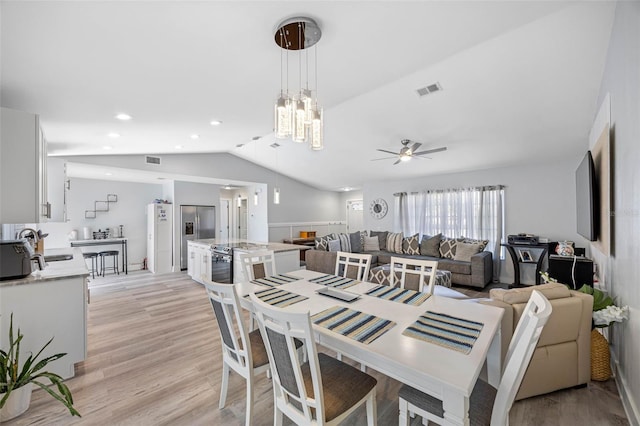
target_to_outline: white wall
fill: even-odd
[[[611,256],[607,257],[595,252],[596,261],[604,258],[606,274],[603,278],[611,294],[618,305],[628,305],[630,309],[629,321],[609,327],[610,343],[617,377],[616,381],[631,424],[640,424],[640,286],[638,282],[640,275],[640,185],[640,81],[640,2],[618,2],[598,104],[602,103],[608,92],[611,99],[611,135],[613,212],[612,245]]]
[[[69,247],[68,235],[74,228],[82,239],[83,227],[88,226],[94,231],[103,230],[107,228],[117,229],[119,225],[124,225],[124,235],[128,240],[128,262],[134,269],[141,266],[143,260],[146,256],[146,206],[157,198],[162,198],[162,185],[86,179],[71,178],[67,201],[67,207],[69,222],[63,223],[42,223],[38,225],[41,230],[50,234],[45,240],[45,249],[54,248]],[[106,200],[107,194],[116,194],[119,201],[110,204],[108,212],[96,212],[96,219],[85,219],[85,210],[94,210],[94,200]],[[85,247],[83,251],[105,250],[111,248],[107,246]],[[119,244],[112,249],[121,250]]]
[[[249,191],[256,185],[265,184],[259,200],[266,200],[267,204],[257,209],[250,209],[250,214],[256,214],[250,220],[249,232],[257,231],[251,238],[263,241],[268,239],[274,242],[282,238],[278,235],[264,235],[259,224],[263,223],[265,214],[269,223],[322,222],[339,221],[343,214],[340,192],[322,191],[282,175],[277,175],[277,184],[281,191],[281,202],[277,205],[273,204],[273,191],[276,181],[276,173],[230,154],[180,154],[178,155],[161,155],[162,164],[158,166],[144,163],[144,155],[108,156],[86,156],[68,157],[67,161],[90,164],[95,164],[165,173],[173,173],[198,177],[207,177],[248,182]],[[166,190],[162,197],[169,198],[172,194]],[[252,205],[252,193],[246,193],[247,197]],[[266,207],[267,211],[262,210]]]
[[[523,167],[509,167],[435,176],[401,181],[384,181],[365,184],[364,189],[365,216],[364,221],[366,228],[372,230],[394,230],[394,193],[415,191],[489,185],[505,185],[505,234],[529,233],[555,240],[563,240],[584,241],[576,232],[575,203],[575,171],[584,152],[580,152],[572,159]],[[383,219],[377,220],[368,213],[368,204],[377,197],[385,199],[389,206],[389,212]],[[513,268],[508,257],[502,264],[500,282],[513,283]],[[535,269],[521,271],[523,283],[534,284]],[[585,136],[585,151],[587,147],[587,140]]]

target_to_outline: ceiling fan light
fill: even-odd
[[[400,158],[401,161],[406,162],[411,160],[412,156],[410,155],[401,155]]]

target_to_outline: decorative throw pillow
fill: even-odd
[[[480,252],[484,250],[486,250],[485,249],[489,242],[489,240],[485,240],[473,239],[464,237],[460,237],[462,238],[464,243],[473,244],[479,244],[480,246]]]
[[[362,231],[360,231],[360,239],[363,252],[364,250],[364,238],[368,236],[369,236],[368,231],[366,230]]]
[[[377,236],[379,239],[379,250],[387,250],[386,243],[387,239],[388,231],[371,231],[369,234],[370,237]]]
[[[340,250],[344,252],[352,252],[349,235],[343,233],[339,233],[341,234],[338,234],[338,239],[340,242]]]
[[[456,245],[456,249],[454,257],[454,260],[457,260],[470,262],[472,256],[482,251],[481,244],[477,243],[458,242]]]
[[[418,239],[420,235],[416,233],[415,235],[408,237],[403,239],[402,244],[402,251],[404,254],[415,255],[420,255],[420,247]]]
[[[440,242],[439,249],[440,257],[451,259],[455,259],[454,258],[456,251],[456,245],[460,242],[462,242],[457,239],[444,237]]]
[[[358,232],[350,233],[349,235],[351,248],[351,252],[355,253],[359,253],[362,252],[362,239],[360,231],[356,231]]]
[[[387,236],[386,246],[386,250],[393,253],[397,253],[402,254],[403,252],[402,247],[403,237],[403,233],[388,233]]]
[[[364,250],[365,252],[370,251],[378,251],[380,250],[379,243],[379,239],[376,235],[371,237],[365,236],[364,239]]]
[[[420,247],[420,254],[424,256],[437,257],[441,257],[440,252],[440,243],[442,238],[442,234],[440,233],[434,236],[424,235],[421,242]]]
[[[328,251],[333,252],[337,252],[341,250],[340,241],[341,240],[336,239],[334,240],[329,240],[328,243]]]
[[[328,249],[328,243],[330,239],[329,236],[324,236],[322,237],[316,237],[315,240],[315,249],[327,251]]]

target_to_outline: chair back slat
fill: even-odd
[[[324,413],[324,398],[317,351],[313,334],[309,313],[289,312],[270,306],[251,293],[251,299],[265,345],[273,374],[274,402],[279,408],[284,413],[297,424],[316,424],[315,413]],[[296,349],[296,339],[302,342],[301,350],[306,351],[308,363],[303,366],[300,354]],[[312,392],[307,393],[305,379],[311,381]],[[316,422],[323,425],[323,420]],[[306,375],[302,371],[309,371]]]
[[[390,262],[390,274],[389,279],[391,288],[396,286],[397,275],[399,275],[399,286],[404,289],[407,283],[408,277],[416,277],[418,281],[418,286],[417,291],[433,294],[438,263],[437,261],[431,261],[407,258],[395,257],[391,257]],[[425,284],[427,285],[426,291]]]
[[[223,355],[229,363],[234,365],[237,369],[249,371],[253,364],[251,351],[246,349],[250,347],[248,343],[249,339],[247,331],[241,316],[239,301],[233,284],[221,284],[205,280],[204,284],[206,288],[219,329],[223,345]]]
[[[368,254],[341,252],[339,251],[336,258],[335,275],[354,279],[360,281],[365,281],[368,279],[372,256]]]
[[[277,274],[275,262],[275,255],[274,251],[268,250],[262,250],[253,252],[240,254],[240,262],[242,266],[242,270],[245,281],[250,281],[268,276],[272,276]]]
[[[508,424],[509,412],[538,342],[543,329],[553,309],[550,303],[542,293],[534,290],[525,308],[511,340],[505,360],[505,366],[502,378],[497,391],[491,418],[491,426]]]

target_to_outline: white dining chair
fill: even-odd
[[[337,253],[335,271],[334,275],[350,278],[360,281],[367,281],[372,259],[372,254],[353,253],[338,251]]]
[[[284,414],[297,425],[337,425],[363,404],[366,404],[367,422],[369,426],[377,425],[376,392],[376,379],[343,362],[322,353],[318,353],[309,313],[291,312],[264,303],[252,293],[251,298],[270,362],[273,383],[274,399],[274,425],[282,426]],[[295,347],[296,339],[302,341],[308,361],[303,362]]]
[[[404,289],[408,280],[414,279],[418,281],[417,291],[421,292],[425,292],[424,288],[427,283],[427,289],[426,293],[433,294],[434,292],[436,274],[438,265],[438,261],[431,261],[398,257],[391,257],[390,262],[390,271],[389,280],[391,288],[396,286],[397,272],[399,276],[399,287]]]
[[[251,252],[240,254],[240,261],[242,266],[242,270],[245,281],[250,281],[268,276],[272,276],[277,274],[275,260],[275,253],[271,250],[262,250]]]
[[[477,380],[469,400],[469,414],[470,424],[477,425],[506,426],[509,422],[509,413],[516,395],[539,339],[540,335],[552,312],[552,306],[543,294],[534,290],[525,308],[515,331],[505,358],[505,366],[502,377],[497,390],[482,380]],[[399,425],[404,426],[409,425],[409,412],[422,416],[423,421],[431,421],[441,424],[444,420],[444,411],[442,401],[404,384],[399,392]]]
[[[242,320],[239,299],[233,284],[224,284],[212,282],[203,277],[203,281],[218,325],[222,344],[223,367],[219,406],[220,410],[225,407],[230,370],[234,371],[246,380],[247,385],[246,417],[246,426],[250,425],[253,417],[254,383],[256,375],[269,369],[267,353],[259,329],[248,333]]]

